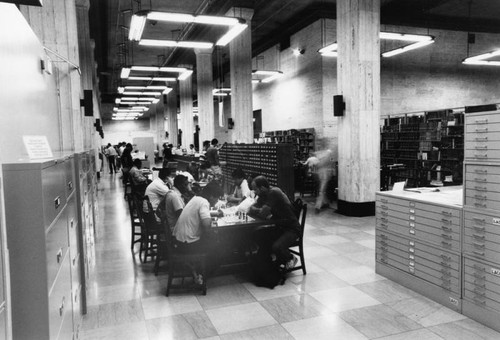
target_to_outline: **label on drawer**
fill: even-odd
[[[416,213],[415,212],[415,210],[413,209],[409,209],[409,212],[412,214]]]
[[[415,216],[411,215],[409,217],[410,220],[415,221]]]
[[[416,257],[412,254],[409,254],[409,259],[414,260],[415,258]]]
[[[492,223],[495,225],[500,225],[500,218],[492,218]]]
[[[449,302],[454,305],[457,306],[458,306],[459,302],[458,300],[452,297],[449,297]]]
[[[500,269],[494,268],[492,268],[490,269],[491,273],[492,274],[496,276],[500,276]]]
[[[409,229],[409,233],[413,235],[415,234],[415,229]]]
[[[410,228],[414,228],[415,227],[415,223],[411,222],[409,222],[409,226]]]

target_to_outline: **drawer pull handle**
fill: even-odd
[[[381,205],[381,208],[385,210],[389,209],[387,208],[389,207],[385,205]]]
[[[452,232],[453,230],[454,229],[444,226],[442,226],[441,229],[448,232]]]
[[[474,172],[480,174],[487,174],[487,170],[477,169],[476,168]]]
[[[451,261],[452,258],[451,257],[444,254],[441,254],[441,258],[442,258],[447,261]]]
[[[485,219],[477,218],[478,217],[473,217],[472,219],[477,222],[482,223],[484,224],[486,221]]]
[[[487,295],[485,294],[487,293],[483,292],[478,291],[475,287],[474,292],[477,297],[481,297],[483,298]]]
[[[381,202],[384,203],[388,203],[388,200],[386,199],[381,199]]]
[[[380,247],[382,251],[387,251],[387,247],[386,246],[382,246]]]
[[[384,218],[379,219],[383,222],[388,222],[388,219]]]
[[[57,196],[54,200],[55,209],[57,210],[60,207],[61,203],[61,199],[59,195],[58,198]]]
[[[441,279],[444,283],[451,284],[451,279],[447,278],[446,279],[443,275],[441,278]]]
[[[488,123],[488,119],[476,119],[475,122],[477,124],[486,124]]]
[[[485,187],[475,186],[474,189],[478,191],[487,191],[487,188]]]
[[[485,300],[481,300],[477,297],[473,297],[474,302],[477,303],[485,305],[486,303],[486,301]]]
[[[481,275],[478,273],[474,273],[473,275],[476,279],[484,281],[485,279],[486,281],[486,277],[485,275]]]
[[[482,138],[475,138],[475,141],[480,142],[487,142],[488,138],[486,137]]]
[[[450,268],[451,268],[451,264],[441,261],[440,264],[445,267]]]
[[[479,248],[483,248],[483,249],[485,248],[485,244],[478,244],[480,243],[473,242],[474,247]]]
[[[476,239],[481,240],[485,240],[485,236],[483,235],[475,235],[474,233],[473,237]]]
[[[446,247],[451,248],[452,246],[452,244],[448,242],[442,241],[441,240],[441,244]]]
[[[483,195],[474,195],[474,198],[481,200],[487,200],[487,196]]]
[[[487,154],[474,154],[474,158],[488,158]]]
[[[59,308],[59,315],[62,316],[64,312],[65,297],[62,298],[61,306]]]
[[[475,149],[478,150],[486,150],[489,148],[486,146],[475,146]]]
[[[61,262],[62,256],[62,252],[63,252],[62,248],[60,248],[56,255],[56,260],[58,264]]]
[[[479,182],[485,182],[488,180],[479,178],[474,178],[474,181]]]
[[[476,127],[475,132],[482,133],[488,132],[488,129],[486,128],[477,128]]]
[[[485,228],[483,227],[474,226],[473,229],[475,229],[477,231],[481,232],[485,232]]]
[[[488,206],[486,204],[474,203],[474,206],[479,207],[485,208]]]
[[[480,252],[475,250],[473,250],[473,253],[476,255],[480,256],[484,256],[486,254],[484,252]]]
[[[441,234],[441,235],[444,239],[451,240],[454,238],[450,235],[445,234]]]
[[[380,244],[383,246],[387,246],[387,243],[385,241],[381,241]]]
[[[446,224],[452,224],[452,221],[448,220],[443,218],[444,219],[441,219],[442,222]]]
[[[387,224],[381,223],[381,225],[380,226],[385,229],[389,228],[388,227]]]
[[[380,215],[387,216],[388,216],[388,212],[384,211],[379,212],[382,214]]]
[[[486,286],[484,282],[480,283],[478,280],[474,280],[473,283],[479,287],[483,289],[487,288],[486,287]]]
[[[484,267],[479,266],[481,265],[475,264],[474,264],[473,267],[474,269],[484,272],[486,271],[486,268]]]
[[[442,214],[448,216],[452,216],[452,213],[448,211],[442,211]]]

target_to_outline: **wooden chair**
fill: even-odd
[[[165,236],[166,256],[168,263],[168,276],[166,296],[169,296],[171,289],[194,290],[201,290],[202,294],[205,295],[207,290],[206,285],[206,262],[207,254],[203,252],[193,254],[193,253],[188,254],[182,252],[176,247],[175,240],[172,234],[167,231]],[[203,284],[199,285],[193,282],[192,278],[191,264],[199,264],[201,268],[201,275],[204,277]],[[174,283],[174,279],[180,279],[180,283]],[[188,281],[184,280],[189,277]]]
[[[132,194],[126,196],[128,204],[131,223],[131,249],[133,250],[135,243],[142,242],[142,223],[140,219],[138,211]]]
[[[303,202],[301,198],[297,198],[293,203],[294,208],[298,219],[301,226],[300,236],[294,244],[290,247],[289,251],[293,254],[299,256],[300,260],[300,264],[294,267],[287,270],[287,272],[291,272],[297,270],[302,270],[303,274],[306,275],[306,268],[304,255],[303,244],[303,238],[305,226],[305,222],[307,213],[307,204]]]
[[[162,226],[156,219],[155,213],[147,195],[142,197],[134,194],[135,203],[137,206],[137,210],[139,213],[139,220],[141,221],[142,231],[141,239],[142,239],[139,255],[141,262],[147,262],[148,257],[152,259],[156,256],[160,237],[163,231]]]

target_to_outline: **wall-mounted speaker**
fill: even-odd
[[[84,116],[94,117],[93,116],[93,105],[92,90],[84,90],[84,99],[80,101],[80,105],[84,107]]]
[[[100,119],[98,118],[97,118],[95,123],[94,124],[94,125],[96,129],[96,131],[100,131],[102,128],[100,123]]]
[[[228,129],[233,129],[234,126],[234,122],[232,118],[228,118]]]
[[[334,95],[333,100],[333,106],[334,116],[344,116],[345,104],[343,100],[343,96],[341,95]]]

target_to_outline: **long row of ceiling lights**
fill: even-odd
[[[216,41],[215,46],[225,46],[249,26],[242,18],[198,15],[152,11],[139,11],[132,16],[129,32],[129,40],[138,41],[139,45],[148,46],[211,49],[215,45],[211,42],[197,41],[184,41],[149,39],[141,39],[148,20],[184,23],[190,23],[223,26],[229,27],[227,32]],[[146,85],[148,86],[119,86],[118,91],[122,96],[114,101],[119,107],[114,108],[113,119],[136,119],[149,109],[147,105],[158,103],[160,95],[169,93],[173,88],[165,86]],[[147,81],[151,82],[158,81],[168,82],[187,79],[194,72],[188,68],[170,67],[140,66],[123,67],[120,76],[122,80],[139,81]],[[143,75],[137,75],[136,72],[146,72],[155,74],[164,73],[178,73],[178,77],[170,77]],[[229,94],[223,90],[222,94]],[[152,100],[143,100],[147,98]]]

